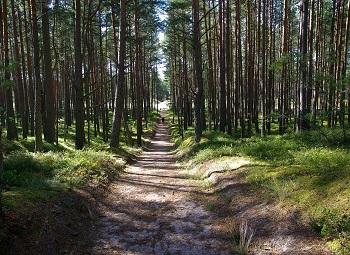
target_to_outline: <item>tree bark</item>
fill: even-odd
[[[261,64],[261,73],[260,90],[261,116],[262,120],[261,127],[261,137],[265,137],[266,135],[266,47],[265,49],[266,43],[266,1],[268,0],[263,0],[262,3],[262,40],[261,45],[262,43],[261,52],[262,57]]]
[[[298,111],[298,131],[307,130],[309,127],[309,122],[306,118],[308,111],[308,91],[307,72],[308,74],[307,65],[307,60],[308,32],[308,7],[309,3],[308,0],[302,0],[301,4],[300,27],[301,31],[300,32],[300,50],[301,54],[300,63],[300,78],[299,97],[300,99]]]
[[[136,114],[137,136],[137,144],[138,146],[142,146],[142,104],[141,94],[142,90],[141,71],[141,49],[139,33],[139,26],[138,5],[138,1],[134,0],[134,11],[135,33],[135,81],[136,103]]]
[[[346,77],[347,62],[348,60],[347,56],[348,50],[349,32],[350,20],[350,0],[348,3],[347,11],[347,15],[345,33],[345,37],[343,49],[342,73],[342,83],[340,101],[340,120],[343,132],[343,137],[345,141],[346,138],[345,117],[345,103],[346,89],[346,85],[345,81]],[[345,5],[344,3],[344,7],[345,9]]]
[[[80,0],[75,0],[75,59],[75,87],[76,99],[75,97],[76,103],[76,117],[75,115],[76,121],[76,136],[75,145],[76,149],[83,149],[85,141],[84,120],[85,122],[84,105],[84,89],[82,77],[82,62],[81,45],[82,41],[81,36],[81,4]]]
[[[13,104],[13,91],[12,86],[7,87],[5,92],[6,102],[6,111],[7,139],[9,140],[16,140],[19,138],[18,137],[15,120],[15,116]],[[11,75],[8,69],[9,65],[9,49],[8,26],[8,21],[7,16],[8,18],[7,9],[7,0],[3,0],[3,40],[4,48],[3,46],[4,54],[4,58],[5,80],[10,81],[11,77]]]
[[[199,8],[199,0],[192,0],[193,22],[193,41],[194,57],[195,73],[197,82],[197,86],[196,90],[194,103],[195,113],[194,117],[195,133],[195,142],[198,143],[200,142],[202,135],[202,124],[201,113],[203,101],[203,87],[202,66],[202,62],[201,55],[202,57],[200,42],[200,31]]]
[[[226,101],[227,95],[226,91],[225,74],[225,59],[224,38],[224,17],[223,13],[224,5],[224,0],[219,0],[219,24],[220,28],[219,37],[219,54],[218,52],[219,60],[219,74],[220,94],[220,98],[219,102],[220,108],[220,127],[219,127],[221,132],[225,132],[226,130],[226,117],[227,119],[226,110]]]
[[[2,199],[3,181],[3,156],[2,139],[2,125],[0,122],[0,215],[1,215],[3,211],[2,206]],[[0,110],[0,116],[2,116],[3,112],[4,111]]]
[[[115,93],[115,105],[113,113],[112,129],[111,134],[110,147],[114,148],[119,147],[120,141],[120,134],[122,117],[123,101],[124,98],[122,93],[124,84],[125,74],[125,69],[126,47],[126,0],[120,0],[119,28],[119,54],[115,50],[116,58],[118,59],[117,82]],[[114,36],[115,44],[117,39]],[[111,15],[114,16],[114,14]]]
[[[13,23],[13,28],[14,50],[14,59],[18,65],[15,69],[14,72],[14,79],[18,93],[18,111],[20,115],[22,122],[22,135],[24,139],[27,138],[28,132],[28,126],[25,120],[26,119],[25,114],[25,104],[24,87],[22,77],[22,72],[20,64],[21,63],[20,50],[18,39],[17,18],[14,2],[14,0],[11,0],[12,19]]]
[[[35,81],[35,85],[34,89],[35,93],[35,101],[34,112],[35,116],[34,121],[35,129],[34,127],[35,135],[35,151],[38,152],[42,151],[43,142],[42,139],[42,112],[41,114],[42,109],[41,105],[42,101],[42,85],[41,81],[40,62],[40,54],[38,34],[37,13],[36,4],[36,0],[30,0],[31,5],[32,21],[32,31],[33,45],[34,63]]]
[[[30,133],[33,137],[35,134],[35,95],[34,86],[33,64],[33,57],[31,54],[31,50],[29,34],[29,30],[28,23],[31,23],[27,21],[26,0],[23,0],[22,2],[24,17],[25,44],[26,48],[26,56],[28,71],[28,108],[30,119],[29,118],[30,128]],[[30,0],[28,0],[28,6],[29,18],[31,18],[32,14],[31,15]]]
[[[44,131],[45,135],[44,136],[47,142],[52,143],[56,141],[55,119],[56,113],[56,109],[55,111],[56,106],[55,93],[53,84],[52,73],[52,59],[51,54],[50,31],[50,26],[48,0],[42,0],[42,27],[43,45],[44,67],[44,78],[45,112],[45,127]]]

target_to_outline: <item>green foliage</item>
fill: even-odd
[[[1,80],[0,78],[0,90],[6,90],[10,88],[15,86],[15,82],[12,80],[10,80],[2,78]],[[14,61],[13,61],[6,67],[6,71],[10,73],[14,72],[14,71],[19,65],[19,63]],[[0,65],[0,69],[5,69],[4,66]]]
[[[39,153],[34,153],[35,149],[35,137],[30,137],[24,140],[14,141],[9,141],[3,138],[4,164],[3,176],[4,184],[11,189],[4,192],[5,207],[10,208],[15,208],[23,204],[25,200],[29,201],[34,197],[28,198],[27,195],[35,193],[38,198],[44,200],[46,195],[53,191],[60,191],[65,190],[70,187],[79,187],[92,184],[106,183],[117,176],[126,164],[125,161],[132,161],[131,153],[137,154],[142,149],[136,149],[122,144],[122,148],[114,149],[109,148],[108,144],[104,143],[101,136],[91,137],[90,144],[83,150],[75,150],[74,140],[75,132],[74,127],[68,127],[66,134],[60,132],[58,145],[44,142],[43,147],[43,152]],[[150,111],[148,118],[148,129],[144,128],[144,133],[153,133],[157,125],[159,118],[159,113],[155,111]]]
[[[78,151],[54,152],[40,153],[16,152],[5,157],[4,162],[4,180],[5,184],[12,186],[36,188],[49,188],[55,186],[60,186],[60,182],[72,185],[84,185],[90,182],[107,182],[109,178],[118,173],[121,169],[124,163],[115,159],[112,155],[105,152],[98,152],[91,150]]]
[[[67,183],[73,185],[82,185],[86,184],[90,182],[106,182],[117,175],[124,165],[124,161],[116,160],[112,155],[105,152],[98,152],[91,150],[83,150],[79,151],[69,152],[64,155],[64,163],[61,168],[55,170],[54,181],[59,182]]]
[[[43,189],[23,187],[11,187],[11,190],[9,191],[4,192],[4,206],[9,209],[12,209],[17,210],[15,209],[24,206],[31,207],[35,206],[35,201],[47,202],[51,201],[56,198],[54,197],[62,190],[58,189]]]
[[[322,236],[326,236],[334,240],[331,242],[331,246],[339,251],[339,254],[349,254],[350,250],[350,216],[349,212],[342,212],[337,209],[331,208],[322,208],[320,212],[315,212],[310,221],[310,224],[313,229]]]
[[[263,193],[280,203],[299,208],[305,218],[311,218],[310,223],[317,232],[331,240],[330,246],[342,254],[349,254],[350,240],[350,217],[349,213],[350,193],[350,165],[349,156],[350,152],[349,143],[344,137],[341,128],[321,128],[314,130],[287,134],[282,136],[278,135],[272,135],[265,138],[255,137],[242,139],[229,136],[219,132],[211,131],[204,132],[202,141],[197,144],[193,142],[193,130],[186,132],[184,141],[178,143],[179,150],[183,151],[181,160],[191,160],[190,168],[200,164],[205,165],[208,160],[228,156],[234,158],[240,157],[255,163],[246,170],[246,180]],[[172,134],[178,134],[175,129]]]
[[[293,57],[289,54],[285,54],[283,55],[270,64],[269,70],[277,71],[281,71],[284,65],[286,65],[288,61],[290,61],[292,58]]]
[[[26,187],[41,188],[39,187],[45,188],[49,186],[47,182],[52,176],[52,172],[56,166],[60,164],[60,156],[41,154],[35,154],[19,152],[16,152],[5,157],[4,162],[4,171],[3,175],[5,184],[12,186]]]
[[[3,79],[1,79],[0,82],[0,90],[6,90],[12,87],[14,87],[15,84],[14,81]]]

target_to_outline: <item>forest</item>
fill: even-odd
[[[66,190],[66,185],[78,186],[108,181],[113,174],[112,168],[122,169],[135,154],[140,154],[155,134],[160,115],[159,102],[166,101],[171,108],[165,114],[177,147],[190,152],[179,161],[193,160],[199,164],[214,158],[239,155],[272,164],[274,168],[273,181],[297,182],[307,190],[315,190],[303,178],[307,176],[324,180],[317,189],[326,191],[327,195],[313,198],[313,209],[317,210],[310,222],[316,231],[334,241],[333,248],[345,254],[350,251],[350,217],[348,212],[350,167],[347,161],[350,141],[349,129],[350,121],[349,41],[350,1],[340,0],[191,0],[71,0],[0,0],[0,42],[1,48],[0,77],[0,211],[7,211],[17,203],[10,199],[9,192],[23,195],[27,190],[12,190],[12,187]],[[247,178],[254,185],[265,187],[271,172],[264,174],[253,171]],[[315,202],[320,199],[335,201],[335,212]],[[299,198],[298,203],[306,210],[306,198]],[[113,157],[121,157],[123,161],[113,162]],[[305,170],[298,167],[303,164],[308,164]],[[0,242],[4,239],[0,228]]]
[[[201,130],[210,129],[219,130],[228,134],[239,133],[241,137],[251,137],[253,133],[259,133],[263,136],[270,134],[274,123],[278,123],[278,134],[284,134],[289,132],[307,130],[325,125],[329,127],[340,126],[345,129],[349,122],[349,89],[347,73],[348,61],[348,28],[349,9],[348,2],[344,1],[248,1],[217,1],[190,2],[178,2],[170,3],[168,13],[168,25],[166,31],[166,52],[170,84],[176,112],[184,129],[197,119],[196,132],[199,140]],[[195,110],[194,119],[191,111],[193,101]]]

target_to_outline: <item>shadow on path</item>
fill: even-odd
[[[205,210],[195,198],[198,193],[196,183],[185,179],[181,174],[181,170],[174,155],[170,151],[173,145],[167,127],[159,126],[156,135],[147,149],[137,159],[136,163],[128,167],[125,172],[110,188],[110,192],[104,201],[100,201],[99,211],[100,217],[93,231],[94,246],[90,254],[121,254],[126,255],[130,254],[147,255],[179,254],[184,255],[207,255],[230,254],[225,237],[220,228],[215,215]]]

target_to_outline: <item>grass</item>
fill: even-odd
[[[55,237],[51,240],[58,239],[57,244],[64,243],[69,243],[74,239],[61,229],[67,226],[61,222],[73,221],[70,227],[79,229],[83,231],[87,230],[93,216],[91,212],[94,206],[89,199],[90,191],[94,190],[99,194],[105,185],[117,177],[127,163],[133,161],[134,155],[141,152],[143,148],[127,145],[123,131],[121,137],[121,146],[117,148],[109,148],[109,142],[104,142],[101,133],[97,132],[96,137],[91,127],[88,143],[88,131],[86,126],[86,135],[87,143],[83,150],[76,150],[74,141],[75,131],[73,126],[64,131],[63,123],[59,123],[59,135],[58,144],[43,143],[43,152],[35,153],[35,137],[30,137],[16,141],[3,140],[4,163],[3,178],[4,189],[2,195],[2,200],[4,212],[4,218],[0,217],[0,253],[10,244],[16,243],[19,247],[28,247],[33,254],[40,254],[35,249],[47,242],[44,232],[45,228],[55,229]],[[150,112],[148,119],[148,125],[143,127],[143,142],[145,145],[155,132],[160,115],[156,112]],[[136,141],[136,123],[130,121],[129,125],[133,140]],[[28,239],[21,239],[22,243],[13,240],[18,235],[25,235]],[[7,136],[4,131],[3,136]],[[35,243],[26,243],[30,241]]]
[[[301,209],[304,219],[309,219],[310,224],[316,232],[330,240],[329,245],[342,254],[348,254],[350,250],[350,165],[349,157],[350,153],[350,143],[342,135],[342,130],[337,128],[329,129],[322,129],[282,135],[271,135],[264,138],[256,136],[249,138],[239,138],[218,132],[212,131],[204,131],[201,143],[195,144],[193,140],[193,130],[187,130],[183,141],[177,136],[176,143],[179,150],[183,152],[180,160],[190,162],[189,168],[193,168],[199,165],[203,165],[210,160],[227,157],[240,157],[255,163],[247,172],[246,178],[249,183],[258,188],[266,191],[263,192],[282,205],[287,205]],[[173,134],[177,134],[176,129]]]
[[[48,152],[43,153],[21,152],[14,152],[4,158],[4,184],[8,186],[23,187],[34,189],[46,189],[68,185],[74,186],[85,185],[92,181],[105,182],[111,177],[118,173],[124,164],[124,162],[115,158],[114,155],[103,151],[96,151],[89,149],[80,151]]]
[[[97,133],[96,137],[90,129],[90,143],[86,144],[85,149],[81,150],[75,150],[74,145],[74,141],[75,131],[73,126],[64,131],[62,122],[59,127],[60,128],[58,144],[53,144],[44,142],[43,147],[43,152],[38,153],[34,153],[35,145],[35,141],[34,137],[30,137],[16,141],[8,141],[3,138],[4,163],[3,180],[5,187],[9,187],[10,191],[5,190],[3,194],[5,203],[5,208],[13,208],[22,204],[17,202],[12,198],[17,197],[31,199],[26,195],[35,190],[39,195],[40,191],[44,196],[37,196],[43,198],[48,191],[64,191],[70,188],[84,186],[99,183],[107,183],[119,173],[127,162],[132,161],[133,155],[141,152],[143,148],[132,147],[126,145],[126,138],[122,135],[120,148],[111,149],[108,142],[103,142],[102,134]],[[148,125],[144,125],[143,134],[143,138],[145,142],[155,132],[159,118],[159,114],[155,111],[149,112]],[[135,129],[130,121],[130,128],[133,138],[136,139]]]
[[[252,242],[253,237],[254,235],[254,231],[249,228],[246,220],[243,220],[240,225],[239,232],[240,233],[239,238],[240,236],[238,246],[240,254],[248,254],[249,247]]]

